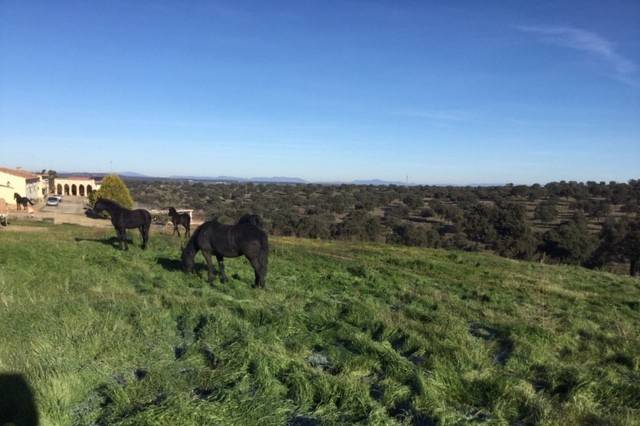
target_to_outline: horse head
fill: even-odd
[[[173,215],[177,214],[177,212],[175,208],[173,207],[169,207],[168,211],[170,216],[175,216]]]
[[[106,210],[108,210],[108,204],[105,199],[99,198],[95,203],[92,209],[94,213],[99,214]]]
[[[181,255],[183,270],[184,272],[189,273],[193,272],[194,268],[194,262],[196,251],[192,244],[188,244],[182,251],[182,255]]]
[[[102,199],[98,199],[94,204],[93,209],[93,211],[97,213],[104,209],[103,202],[103,200]]]
[[[19,200],[21,197],[18,193],[14,193],[14,198],[15,200]]]

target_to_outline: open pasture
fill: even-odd
[[[42,425],[176,425],[264,425],[403,424],[410,425],[479,424],[638,424],[640,405],[640,282],[636,279],[566,266],[551,266],[505,259],[493,255],[382,245],[272,237],[266,289],[252,289],[253,271],[245,258],[227,259],[228,284],[207,285],[202,256],[198,256],[200,275],[184,275],[179,264],[180,241],[175,237],[152,233],[148,250],[142,252],[137,232],[128,252],[117,251],[113,231],[66,225],[38,225],[34,232],[0,231],[0,373],[19,372],[34,389]]]

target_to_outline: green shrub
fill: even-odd
[[[133,207],[133,199],[125,183],[116,175],[108,175],[103,180],[100,189],[92,192],[89,196],[89,203],[93,206],[98,199],[103,198],[115,201],[123,207],[130,209]]]

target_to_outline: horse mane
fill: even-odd
[[[118,203],[110,199],[106,198],[98,198],[96,201],[96,203],[101,202],[113,205],[120,206]]]
[[[195,254],[199,249],[199,247],[197,247],[197,239],[200,233],[204,227],[207,223],[206,221],[205,223],[198,227],[191,235],[188,242],[187,243],[183,249],[183,255],[188,253],[191,254]]]
[[[112,200],[105,198],[99,198],[96,202],[95,204],[102,203],[106,204],[106,205],[120,209],[125,209],[125,208],[116,202]]]
[[[258,215],[254,214],[245,214],[238,220],[237,224],[250,224],[257,227],[261,229],[264,229],[264,223],[262,219]]]

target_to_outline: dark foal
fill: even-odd
[[[252,265],[255,275],[254,287],[264,288],[267,273],[268,255],[268,237],[264,230],[249,221],[241,221],[234,225],[224,225],[215,220],[204,223],[196,229],[182,253],[182,261],[185,272],[192,272],[194,267],[194,260],[198,251],[202,251],[208,267],[208,279],[211,284],[214,279],[214,271],[211,258],[212,254],[216,257],[220,271],[221,282],[225,283],[228,279],[225,272],[224,257],[238,257],[244,255]]]
[[[178,213],[174,207],[169,207],[169,215],[174,226],[174,230],[173,234],[177,233],[180,238],[179,225],[181,225],[185,228],[185,232],[186,238],[190,238],[190,228],[191,218],[188,213]]]
[[[111,221],[117,233],[121,250],[128,250],[128,246],[126,233],[126,229],[139,229],[143,241],[142,248],[146,249],[149,237],[149,231],[151,223],[151,216],[149,212],[143,209],[131,210],[125,208],[113,201],[106,199],[98,199],[95,204],[93,211],[96,213],[107,211],[111,217]]]
[[[26,209],[28,204],[33,205],[35,204],[29,199],[30,198],[20,196],[18,193],[14,193],[14,198],[16,201],[16,210],[20,210],[21,205],[24,211]]]

